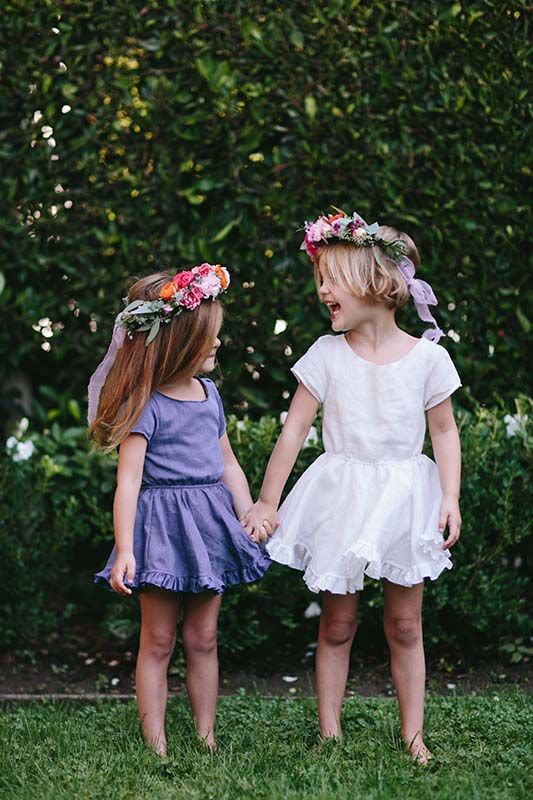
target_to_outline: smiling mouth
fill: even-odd
[[[332,302],[326,302],[326,305],[332,319],[337,315],[340,310],[340,306],[338,303]]]

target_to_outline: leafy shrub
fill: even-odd
[[[183,265],[209,259],[229,265],[233,278],[224,337],[227,407],[240,410],[246,402],[252,415],[281,412],[292,381],[284,365],[328,329],[327,315],[319,311],[308,261],[298,250],[303,220],[334,204],[407,230],[420,245],[424,277],[431,281],[440,299],[439,320],[445,330],[454,330],[453,355],[476,400],[492,403],[495,392],[509,401],[531,384],[525,356],[532,327],[526,315],[528,232],[529,131],[525,81],[529,48],[526,1],[473,0],[468,3],[410,2],[354,3],[347,0],[282,4],[275,0],[200,3],[147,1],[139,14],[135,4],[113,0],[58,4],[6,0],[2,7],[3,42],[0,90],[0,197],[5,204],[0,220],[5,288],[1,293],[0,382],[25,369],[36,385],[49,384],[84,402],[86,380],[105,350],[127,275],[145,273],[157,264]],[[412,306],[401,317],[414,332],[422,330]],[[287,330],[275,336],[275,319],[287,320]]]
[[[112,530],[109,500],[113,489],[115,466],[112,459],[103,457],[88,450],[85,429],[80,427],[61,428],[56,422],[45,433],[32,435],[33,455],[25,460],[15,462],[16,446],[0,451],[0,561],[2,567],[2,580],[0,584],[0,607],[4,621],[0,631],[0,647],[12,645],[20,641],[30,641],[54,628],[60,619],[72,609],[71,601],[79,599],[78,582],[81,574],[85,574],[82,555],[84,545],[101,537],[110,537]]]
[[[0,589],[0,609],[6,622],[0,631],[0,646],[35,638],[58,624],[64,609],[73,604],[103,618],[104,627],[111,636],[126,637],[137,630],[137,605],[90,586],[92,573],[99,569],[112,544],[111,507],[114,484],[114,459],[89,452],[83,427],[62,428],[55,422],[46,434],[31,434],[35,451],[30,459],[14,463],[13,448],[0,454],[0,562],[5,576]],[[426,587],[425,624],[427,646],[435,652],[469,655],[497,651],[515,660],[527,656],[529,628],[525,603],[531,584],[528,572],[533,538],[529,510],[532,403],[524,398],[519,401],[516,416],[506,415],[503,406],[493,410],[481,407],[459,414],[463,451],[463,530],[460,544],[454,550],[454,569]],[[320,598],[308,592],[298,572],[275,564],[260,583],[227,591],[221,611],[220,650],[225,663],[278,664],[300,657],[316,635],[316,620],[303,617],[309,603]],[[253,493],[257,494],[267,460],[282,426],[274,417],[263,417],[257,421],[230,416],[227,429],[236,453],[249,478]],[[358,637],[358,648],[378,650],[382,649],[381,618],[382,592],[380,584],[368,579],[361,604],[362,623]],[[290,485],[322,450],[313,440],[301,451]]]

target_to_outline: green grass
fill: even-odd
[[[531,797],[532,782],[533,699],[518,691],[498,696],[492,692],[483,696],[429,697],[427,705],[427,739],[436,757],[429,769],[414,766],[400,749],[397,738],[398,718],[396,704],[391,700],[354,698],[346,701],[344,717],[344,742],[318,746],[314,701],[302,699],[284,700],[242,695],[220,699],[218,726],[219,754],[210,756],[196,743],[185,699],[173,700],[169,707],[169,757],[165,762],[145,750],[139,738],[135,704],[105,701],[97,705],[38,703],[5,706],[0,715],[0,797],[4,800],[83,800],[88,797],[109,800],[246,800],[350,800],[382,798],[445,800],[483,800]]]

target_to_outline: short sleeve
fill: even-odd
[[[203,379],[209,386],[208,391],[212,392],[217,402],[219,418],[218,421],[218,435],[220,439],[223,436],[226,430],[226,422],[224,408],[221,396],[214,382],[209,379],[203,378]]]
[[[145,437],[148,443],[149,443],[155,432],[158,420],[157,408],[154,400],[152,396],[144,409],[139,419],[130,432],[141,434]]]
[[[323,351],[323,344],[319,338],[294,365],[291,370],[299,382],[303,384],[319,403],[323,403],[326,396],[328,381],[328,376],[326,368],[326,361]]]
[[[424,405],[425,411],[437,405],[449,397],[458,388],[462,385],[460,378],[454,365],[447,351],[441,346],[437,344],[438,354],[428,375],[425,386]]]

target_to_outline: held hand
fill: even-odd
[[[259,500],[242,516],[240,520],[247,533],[251,536],[252,540],[258,543],[265,543],[272,534],[278,525],[276,508]]]
[[[460,536],[461,521],[458,498],[450,495],[444,495],[441,504],[439,522],[439,532],[443,533],[448,526],[448,537],[444,542],[442,546],[442,550],[447,550],[456,544]]]
[[[113,591],[123,595],[131,595],[132,591],[124,582],[124,576],[129,582],[133,582],[135,573],[136,565],[135,559],[133,553],[122,553],[118,552],[110,574],[110,584]]]

